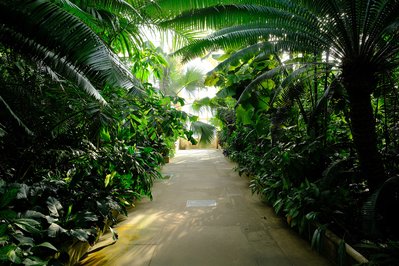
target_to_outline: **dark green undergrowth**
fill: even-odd
[[[107,85],[102,86],[101,95],[106,103],[97,100],[78,88],[76,84],[50,75],[45,68],[16,52],[0,45],[0,83],[1,90],[0,119],[0,265],[65,265],[72,262],[69,252],[72,245],[79,243],[93,245],[105,230],[112,230],[117,214],[126,214],[126,208],[133,206],[134,202],[143,197],[151,197],[151,188],[154,180],[161,177],[160,168],[164,163],[164,157],[173,155],[176,140],[181,136],[195,142],[190,131],[186,127],[186,122],[196,120],[175,107],[185,104],[182,98],[164,96],[149,83],[144,84],[140,95],[129,89]]]
[[[355,246],[371,260],[370,264],[394,265],[398,259],[391,252],[396,249],[398,235],[393,215],[397,201],[395,192],[398,188],[394,180],[388,185],[392,190],[380,189],[376,192],[369,189],[367,178],[362,172],[353,140],[346,95],[339,83],[335,83],[332,73],[326,73],[316,67],[305,75],[312,77],[312,83],[305,80],[298,80],[289,85],[284,83],[296,72],[289,68],[286,73],[273,74],[254,91],[242,93],[244,89],[260,71],[266,72],[278,67],[279,63],[275,56],[257,52],[246,63],[227,59],[224,68],[214,70],[207,77],[208,85],[218,85],[220,90],[215,98],[197,101],[198,108],[209,106],[213,108],[216,118],[215,122],[220,128],[218,138],[226,156],[237,163],[236,171],[250,177],[250,189],[274,208],[275,212],[285,218],[288,224],[305,237],[313,240],[314,245],[320,245],[320,229],[327,228],[339,235],[344,242]],[[397,143],[394,139],[397,134],[396,122],[397,108],[396,93],[382,90],[377,92],[372,101],[377,120],[378,145],[388,175],[397,181],[398,170]],[[321,226],[314,235],[315,226]],[[344,264],[343,256],[338,263]]]

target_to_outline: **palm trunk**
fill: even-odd
[[[346,88],[349,96],[350,114],[354,144],[357,151],[362,173],[366,179],[369,187],[371,191],[375,191],[385,180],[385,173],[383,163],[377,147],[377,138],[375,124],[375,120],[371,103],[371,95],[375,82],[371,79],[367,80],[366,76],[362,75],[362,77],[357,78],[353,76],[346,76]]]

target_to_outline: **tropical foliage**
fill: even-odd
[[[177,109],[185,103],[178,95],[182,89],[189,90],[205,85],[219,87],[218,96],[197,101],[193,108],[213,108],[216,118],[213,122],[220,127],[219,139],[226,155],[238,163],[237,171],[251,177],[250,187],[303,234],[310,234],[313,223],[323,224],[317,232],[329,226],[350,242],[357,243],[369,239],[359,247],[369,251],[376,263],[397,264],[395,256],[399,235],[393,214],[398,205],[399,144],[398,105],[399,0],[331,0],[318,2],[307,0],[209,0],[195,1],[157,0],[80,1],[76,0],[0,0],[0,265],[23,264],[30,265],[65,264],[69,259],[68,247],[75,242],[93,244],[101,232],[113,224],[116,212],[123,212],[138,198],[151,195],[151,186],[165,157],[173,153],[175,140],[181,135],[193,141],[192,131],[202,131],[203,140],[209,139],[212,128]],[[163,30],[181,48],[175,52],[186,61],[199,56],[213,56],[220,64],[204,79],[196,69],[189,69],[182,75],[175,75],[177,67],[167,55],[144,38],[148,30]],[[187,120],[191,122],[191,131],[186,128]]]
[[[139,25],[145,21],[138,11],[144,2],[129,3],[125,1],[48,1],[44,0],[22,1],[0,1],[0,204],[0,265],[64,265],[80,258],[73,258],[74,253],[69,247],[78,243],[94,244],[103,231],[110,229],[115,222],[118,213],[124,213],[138,199],[145,196],[151,198],[151,187],[154,179],[161,177],[159,170],[165,157],[173,154],[177,137],[185,137],[194,142],[191,131],[186,128],[187,122],[195,119],[176,108],[185,104],[184,100],[176,96],[166,97],[150,83],[150,70],[159,69],[158,75],[151,75],[155,79],[160,78],[168,62],[162,60],[162,54],[150,44],[142,41]]]
[[[199,56],[209,56],[210,52],[222,49],[226,52],[219,57],[220,63],[207,77],[206,84],[220,87],[217,98],[198,101],[196,106],[212,105],[221,123],[220,139],[227,155],[239,163],[238,170],[251,176],[251,188],[262,196],[280,213],[286,216],[290,225],[305,233],[311,221],[325,223],[337,230],[350,242],[357,242],[364,238],[383,239],[398,238],[393,220],[392,212],[397,206],[397,163],[396,124],[398,53],[398,1],[338,1],[333,0],[316,3],[312,1],[186,1],[182,3],[165,0],[158,3],[161,7],[174,6],[173,12],[165,13],[163,25],[194,31],[213,31],[206,36],[193,41],[176,52],[187,60]]]

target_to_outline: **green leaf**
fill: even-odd
[[[22,234],[13,234],[13,237],[17,240],[19,241],[19,245],[20,247],[23,246],[33,247],[34,245],[34,239],[30,237],[25,236]]]
[[[118,238],[118,233],[111,227],[109,227],[110,232],[112,233],[112,237],[115,242]]]
[[[4,218],[2,219],[12,220],[16,218],[17,217],[17,213],[15,211],[11,210],[0,210],[0,217]]]
[[[195,121],[197,122],[192,122],[190,127],[191,131],[192,131],[200,136],[200,138],[199,142],[202,143],[210,143],[214,137],[215,127],[206,123],[199,121]]]
[[[171,98],[169,97],[165,97],[160,100],[160,104],[163,106],[166,106],[170,104],[171,102]]]
[[[17,198],[20,199],[27,199],[29,194],[29,186],[28,186],[25,184],[21,184],[20,190],[19,191],[17,195]]]
[[[51,223],[47,231],[48,236],[54,238],[63,233],[66,233],[67,231],[59,225],[55,223]]]
[[[13,249],[9,251],[7,255],[10,261],[17,264],[21,263],[21,258],[17,255],[16,250],[17,249]]]
[[[109,132],[106,128],[102,128],[100,132],[100,136],[103,141],[107,142],[111,141],[111,137]]]
[[[44,247],[52,250],[58,252],[58,249],[50,243],[48,242],[44,242],[40,244],[35,247]]]
[[[82,229],[75,229],[70,231],[70,234],[76,238],[80,241],[84,242],[88,242],[89,236],[91,234],[88,230]]]
[[[0,262],[3,261],[3,262],[8,261],[9,261],[9,255],[8,257],[9,252],[16,249],[17,247],[14,245],[8,245],[0,247]]]
[[[46,202],[51,216],[55,217],[59,217],[60,215],[59,211],[61,211],[63,207],[62,206],[60,202],[56,199],[52,197],[49,197]]]
[[[24,215],[23,214],[24,218],[28,218],[37,219],[41,218],[45,219],[46,217],[45,215],[39,212],[33,210],[30,210],[26,211]]]
[[[117,172],[115,171],[114,170],[111,174],[107,174],[105,178],[104,183],[104,184],[106,188],[112,181]]]
[[[94,213],[87,211],[84,214],[84,219],[85,221],[89,221],[93,222],[98,221],[98,216]]]
[[[4,235],[5,235],[6,231],[7,231],[8,225],[4,223],[1,223],[0,226],[0,237]]]
[[[27,258],[23,261],[23,265],[26,266],[44,266],[48,265],[48,261],[43,260],[37,257],[32,257],[32,256],[28,258]]]
[[[0,208],[3,208],[10,204],[17,196],[18,193],[20,189],[15,187],[11,188],[9,188],[2,196],[0,199]]]
[[[247,109],[245,109],[241,104],[236,108],[236,112],[237,120],[243,124],[244,125],[250,125],[253,123],[252,118],[254,111],[254,109],[251,105],[251,108]]]
[[[211,75],[209,75],[205,78],[204,85],[210,87],[215,86],[218,82],[220,78],[219,77],[216,73],[211,73]]]
[[[27,232],[35,234],[38,233],[40,233],[40,223],[37,221],[32,219],[26,218],[21,218],[13,221],[13,225],[14,225]]]

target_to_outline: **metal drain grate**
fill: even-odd
[[[187,200],[186,207],[215,207],[217,204],[215,200]]]

